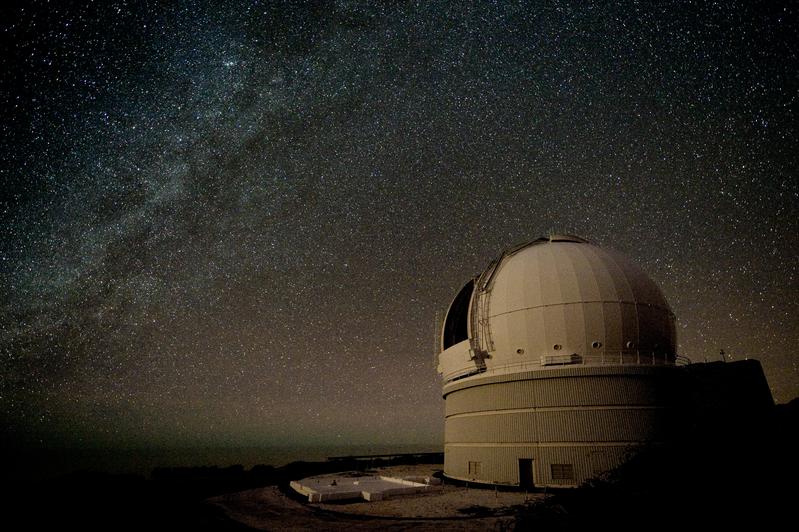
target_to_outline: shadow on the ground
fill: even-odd
[[[520,511],[517,518],[517,530],[564,530],[607,529],[618,530],[741,529],[765,529],[769,526],[792,521],[799,470],[796,451],[799,447],[799,399],[788,404],[776,406],[766,411],[717,410],[705,412],[673,446],[646,449],[606,476],[574,490],[561,491]]]

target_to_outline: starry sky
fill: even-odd
[[[442,443],[443,403],[433,358],[435,319],[463,284],[507,246],[553,232],[573,233],[632,257],[659,284],[677,317],[679,353],[697,361],[717,359],[721,347],[734,359],[759,358],[778,403],[799,395],[799,235],[797,6],[792,2],[443,2],[339,2],[103,2],[33,1],[3,8],[0,146],[0,422],[12,440],[50,445],[118,446]]]

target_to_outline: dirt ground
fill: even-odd
[[[500,491],[449,484],[445,482],[441,490],[428,493],[403,496],[374,502],[359,501],[306,504],[281,492],[277,487],[272,486],[211,498],[208,502],[222,509],[230,519],[257,530],[335,530],[339,529],[356,530],[509,530],[513,528],[515,511],[521,506],[540,499],[543,495]],[[370,473],[397,477],[410,476],[430,476],[442,467],[434,465],[416,465],[379,468]]]

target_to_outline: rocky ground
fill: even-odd
[[[543,494],[498,491],[445,483],[441,490],[423,494],[402,496],[374,502],[356,501],[311,504],[274,486],[250,490],[211,498],[208,503],[220,508],[230,519],[253,529],[268,530],[344,529],[351,530],[513,530],[515,523],[515,515],[520,508],[542,498]],[[368,473],[397,477],[412,476],[429,476],[441,469],[440,465],[414,465],[380,468]]]

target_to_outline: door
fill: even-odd
[[[534,478],[534,459],[519,459],[519,487],[526,489],[532,489],[535,487]]]
[[[595,451],[590,453],[590,461],[592,469],[592,478],[596,478],[600,477],[603,473],[609,469],[606,464],[607,464],[605,453],[601,451]]]

